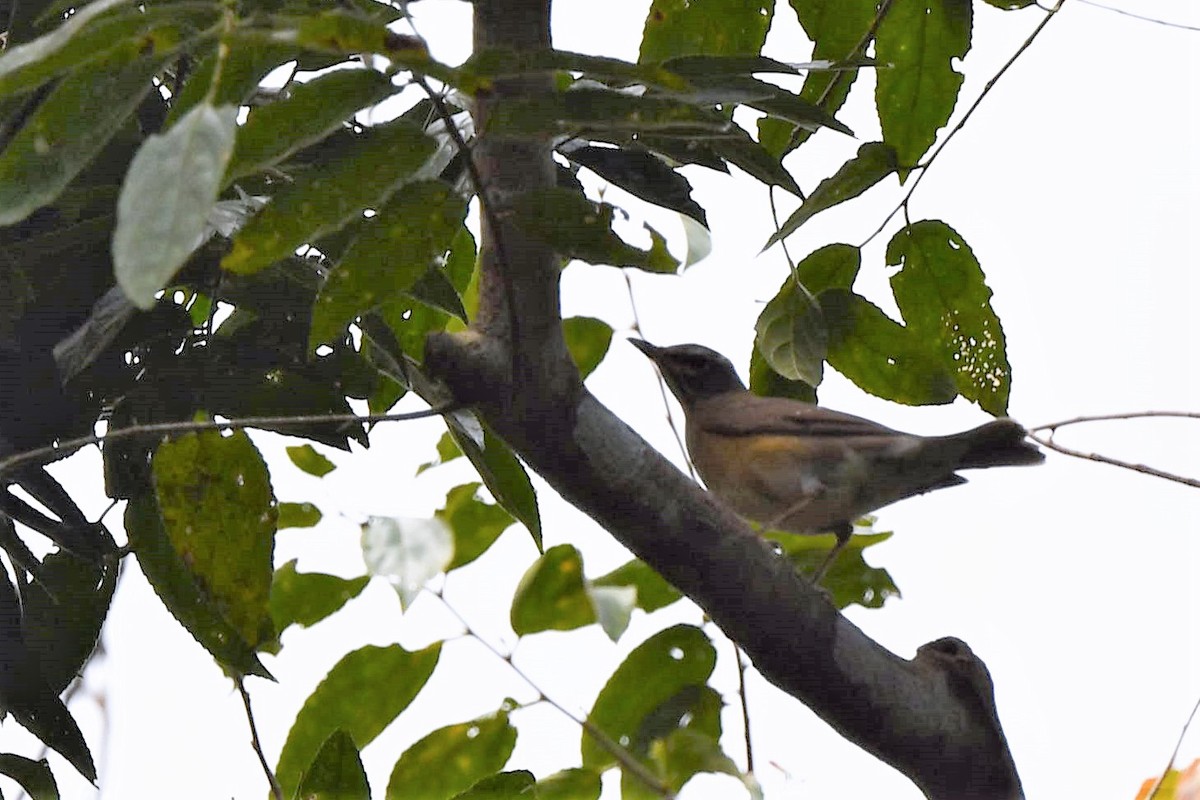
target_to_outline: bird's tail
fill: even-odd
[[[962,469],[1008,466],[1031,465],[1043,463],[1045,456],[1037,446],[1026,440],[1027,430],[1010,418],[999,418],[974,429],[946,438],[957,440],[966,446],[958,467]]]

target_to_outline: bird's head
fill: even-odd
[[[642,340],[632,338],[628,340],[656,364],[668,386],[686,410],[696,401],[733,391],[746,390],[730,360],[711,349],[697,344],[687,344],[668,347],[657,347]]]

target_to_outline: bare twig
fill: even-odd
[[[1140,412],[1128,412],[1098,415],[1084,415],[1057,422],[1034,426],[1028,430],[1034,431],[1049,430],[1052,434],[1061,428],[1077,424],[1103,421],[1124,420],[1144,418],[1171,418],[1200,419],[1200,412],[1172,411],[1142,411]]]
[[[753,775],[755,771],[750,728],[750,720],[746,682],[746,665],[741,648],[733,642],[739,681],[739,688],[738,692],[744,728],[745,750],[748,774]]]
[[[1017,60],[1032,44],[1062,7],[1064,0],[1057,0],[1054,6],[1047,10],[1045,16],[1013,54],[987,83],[982,91],[959,121],[950,131],[927,160],[919,166],[920,171],[899,204],[891,211],[878,227],[860,246],[864,246],[881,233],[887,225],[902,209],[906,210],[911,197],[935,160],[955,136],[963,128],[998,82]]]
[[[1200,27],[1170,21],[1151,17],[1095,2],[1092,0],[1078,0],[1079,3],[1127,17],[1172,28],[1190,31],[1200,31]]]
[[[260,428],[292,424],[347,423],[356,424],[389,421],[403,421],[438,416],[460,409],[462,405],[453,403],[416,412],[369,414],[333,414],[258,416],[216,420],[195,420],[135,425],[92,435],[74,438],[51,445],[22,452],[0,459],[0,478],[28,463],[48,463],[85,446],[151,434],[183,433],[210,430],[237,430],[245,428]]]
[[[1163,471],[1146,465],[1129,462],[1093,453],[1088,453],[1063,446],[1054,441],[1054,436],[1060,428],[1083,423],[1144,418],[1171,418],[1200,419],[1200,412],[1148,411],[1080,416],[1057,422],[1040,425],[1029,429],[1029,437],[1038,443],[1056,452],[1083,459],[1094,461],[1179,483],[1196,488],[1200,488],[1200,480],[1190,478]],[[1047,431],[1047,435],[1038,435],[1037,431]]]
[[[665,800],[673,800],[675,794],[626,749],[609,737],[588,719],[577,716],[560,703],[546,695],[534,681],[514,663],[512,655],[505,653],[478,634],[465,619],[445,598],[441,590],[426,589],[441,602],[463,627],[468,635],[477,641],[497,658],[504,662],[516,675],[538,694],[538,701],[544,701],[577,724],[630,773]]]
[[[661,375],[655,369],[667,423],[675,438],[692,479],[697,481],[697,475],[676,421],[672,414],[665,383]],[[629,271],[622,270],[626,285],[633,320],[632,329],[638,335],[644,337],[644,332],[641,325],[636,303]]]
[[[1158,794],[1174,765],[1184,738],[1187,732],[1195,718],[1197,713],[1200,708],[1200,699],[1198,699],[1186,721],[1177,740],[1175,747],[1167,764],[1148,796],[1146,800],[1155,800]]]
[[[283,800],[283,791],[275,775],[269,765],[263,751],[251,705],[250,697],[243,680],[240,676],[234,679],[239,693],[242,699],[251,735],[251,744],[270,786],[272,797],[276,800]]]

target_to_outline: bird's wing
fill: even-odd
[[[851,438],[909,436],[863,418],[786,398],[762,397],[746,392],[731,393],[698,402],[696,410],[699,424],[706,432],[728,436],[773,435]]]

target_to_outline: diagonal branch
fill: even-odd
[[[747,654],[765,678],[806,704],[841,734],[910,777],[928,797],[949,800],[1020,798],[1021,786],[998,720],[987,669],[962,641],[945,639],[923,646],[911,661],[888,652],[836,611],[823,594],[804,580],[739,518],[688,479],[583,388],[562,340],[557,255],[512,224],[506,206],[523,193],[552,185],[553,169],[548,142],[500,138],[487,133],[488,114],[511,97],[534,98],[553,89],[547,75],[501,80],[478,104],[476,163],[500,219],[507,259],[496,258],[494,233],[485,222],[481,248],[480,310],[473,327],[462,333],[433,335],[427,340],[425,366],[461,402],[473,405],[488,424],[568,501],[585,512],[702,607]],[[549,47],[549,0],[475,0],[475,45],[535,50]],[[520,336],[510,337],[503,321],[509,307],[521,314]],[[514,361],[524,366],[514,375]]]

